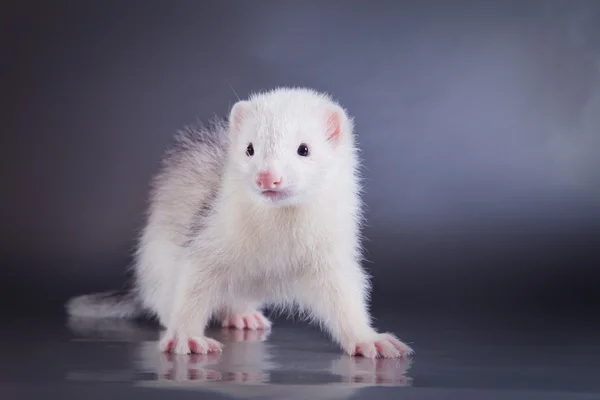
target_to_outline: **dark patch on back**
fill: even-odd
[[[214,191],[209,194],[205,200],[195,212],[190,226],[187,233],[187,239],[185,243],[184,242],[184,247],[188,247],[193,240],[193,239],[197,237],[202,230],[205,229],[208,217],[212,212],[214,208],[215,203],[217,196],[217,191]]]

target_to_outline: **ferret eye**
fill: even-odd
[[[297,154],[304,157],[308,156],[309,152],[309,150],[306,144],[302,144],[298,147]]]
[[[249,143],[246,150],[246,155],[249,156],[253,156],[254,154],[254,149],[252,143]]]

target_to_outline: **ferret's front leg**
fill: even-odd
[[[189,261],[185,261],[180,272],[174,295],[175,296],[171,315],[165,332],[159,343],[160,350],[182,354],[198,353],[203,354],[216,351],[221,351],[222,347],[221,343],[204,335],[205,329],[216,307],[220,282],[216,282],[206,268],[198,269]]]
[[[310,274],[299,286],[299,302],[308,308],[324,327],[349,355],[362,355],[369,358],[382,357],[390,358],[397,357],[404,357],[413,353],[412,349],[391,333],[379,333],[372,328],[367,303],[369,284],[365,275],[358,264],[351,260],[325,263],[317,267],[314,274]]]

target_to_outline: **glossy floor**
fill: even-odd
[[[371,360],[345,356],[319,331],[304,324],[277,320],[271,333],[214,329],[211,334],[227,345],[223,354],[206,356],[176,356],[161,354],[157,349],[158,330],[156,326],[142,322],[45,319],[29,319],[7,324],[1,335],[0,380],[4,399],[52,397],[63,398],[163,398],[175,396],[187,398],[336,399],[369,397],[413,399],[501,399],[600,399],[600,337],[597,329],[565,323],[543,323],[529,319],[518,322],[490,318],[486,324],[480,319],[467,320],[444,317],[397,318],[383,315],[376,321],[379,328],[395,332],[415,348],[416,353],[411,360]]]

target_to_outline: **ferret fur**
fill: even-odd
[[[362,266],[361,232],[362,212],[358,149],[355,142],[353,121],[344,108],[328,95],[303,88],[279,88],[266,92],[256,93],[234,105],[227,121],[216,121],[210,127],[199,126],[186,128],[176,136],[175,144],[167,153],[162,168],[153,181],[147,221],[139,240],[134,264],[135,290],[124,296],[96,294],[72,298],[66,306],[72,316],[129,318],[145,314],[155,316],[166,329],[159,345],[160,349],[181,354],[220,351],[222,344],[203,335],[210,318],[216,317],[223,325],[245,329],[269,329],[271,324],[261,311],[266,306],[289,310],[300,310],[327,331],[346,353],[374,357],[397,357],[409,355],[413,350],[390,333],[378,333],[372,326],[368,306],[370,280]],[[255,181],[259,172],[268,172],[282,179],[275,197],[266,197]],[[307,156],[300,156],[297,149],[303,143],[310,149]],[[247,151],[250,142],[255,150],[251,156]]]

